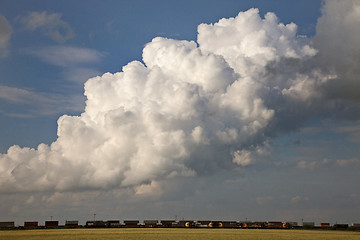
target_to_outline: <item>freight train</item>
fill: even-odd
[[[137,220],[124,220],[122,224],[119,220],[110,220],[106,221],[86,221],[85,225],[81,225],[78,221],[65,221],[65,225],[60,225],[58,221],[45,221],[45,225],[39,225],[38,221],[25,222],[20,226],[15,226],[15,222],[0,222],[0,229],[43,229],[66,228],[230,228],[234,229],[238,228],[249,229],[331,229],[356,230],[360,231],[360,224],[356,223],[349,226],[349,224],[338,224],[330,225],[330,223],[322,223],[318,226],[315,226],[314,222],[304,222],[300,225],[296,222],[292,222],[270,221],[266,222],[250,221],[218,221],[204,220],[200,221],[186,220],[177,221],[173,220],[145,220],[141,223]]]

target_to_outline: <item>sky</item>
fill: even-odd
[[[67,220],[91,221],[96,213],[97,220],[162,219],[284,221],[305,221],[339,223],[360,223],[360,147],[360,65],[360,1],[284,1],[247,0],[241,1],[200,0],[194,1],[107,1],[0,0],[0,221],[14,221],[21,226],[24,221]]]

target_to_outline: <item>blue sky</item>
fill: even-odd
[[[0,162],[4,176],[0,182],[1,220],[14,220],[19,224],[26,220],[37,219],[41,222],[52,215],[61,221],[72,218],[84,221],[96,214],[102,219],[151,218],[171,218],[175,216],[195,219],[274,220],[330,222],[360,222],[358,202],[360,198],[358,173],[360,168],[359,143],[360,97],[356,90],[359,85],[358,65],[360,40],[355,34],[359,28],[357,12],[359,5],[356,1],[342,5],[332,1],[112,1],[0,1]],[[225,35],[219,27],[222,23],[230,29]],[[273,12],[278,18],[272,26],[273,17],[267,12]],[[84,82],[88,100],[85,105]],[[258,7],[258,12],[247,10]],[[129,127],[129,121],[137,127]],[[236,17],[240,22],[231,22]]]

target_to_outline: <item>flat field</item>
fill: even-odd
[[[230,240],[234,239],[249,240],[316,240],[360,240],[360,232],[338,231],[295,230],[271,230],[239,229],[125,229],[64,229],[24,230],[20,230],[0,231],[0,240],[74,240],[110,240],[114,239],[119,240],[192,240]]]

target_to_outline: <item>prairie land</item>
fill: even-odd
[[[103,240],[171,240],[229,240],[235,239],[248,240],[324,240],[360,240],[360,232],[342,231],[328,231],[306,230],[275,230],[235,229],[151,229],[123,229],[58,229],[28,230],[22,230],[0,231],[0,240],[21,240],[25,239],[30,240]]]

